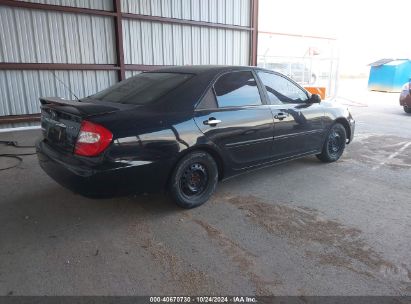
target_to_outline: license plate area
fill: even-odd
[[[60,126],[56,124],[52,125],[49,125],[47,134],[46,138],[54,142],[60,143],[66,139],[66,136],[65,127]]]
[[[48,109],[42,109],[41,126],[44,138],[52,145],[62,149],[66,151],[71,151],[74,149],[75,141],[79,132],[80,122],[79,118],[75,117],[68,116],[67,114],[58,112],[54,110]]]
[[[54,143],[59,143],[63,142],[66,138],[66,126],[62,123],[44,115],[42,115],[42,121],[41,123],[44,137],[50,141]]]

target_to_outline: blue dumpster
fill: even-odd
[[[373,91],[394,92],[401,92],[401,88],[404,84],[408,82],[411,77],[411,60],[407,59],[383,59],[372,63],[368,65],[371,67],[368,84],[368,89]]]

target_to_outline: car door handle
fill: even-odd
[[[204,121],[203,123],[204,125],[215,126],[223,121],[216,119],[212,117],[210,118],[209,119]]]
[[[288,117],[289,115],[290,114],[280,112],[280,113],[277,114],[273,117],[276,119],[282,120]]]

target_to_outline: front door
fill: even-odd
[[[258,164],[261,162],[270,158],[273,140],[273,119],[270,106],[263,104],[257,84],[252,72],[248,71],[239,71],[227,73],[222,75],[206,95],[196,110],[195,117],[196,124],[205,135],[209,139],[221,149],[234,169],[240,169]]]
[[[273,155],[276,159],[280,159],[318,151],[320,151],[323,137],[323,119],[324,113],[320,105],[309,103],[309,97],[305,91],[293,82],[280,74],[258,71],[258,75],[266,91],[268,99],[272,105],[270,106],[274,117],[274,130]]]

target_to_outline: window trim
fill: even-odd
[[[290,78],[285,75],[281,74],[281,73],[269,70],[261,69],[257,69],[256,68],[255,73],[258,78],[264,92],[265,98],[267,102],[267,104],[272,105],[297,105],[306,104],[310,103],[308,102],[311,96],[310,96],[309,92],[296,82]],[[280,101],[278,102],[280,103],[273,103],[271,102],[267,91],[263,82],[258,74],[260,72],[270,74],[272,74],[283,78],[289,81],[304,92],[307,97],[307,101],[306,102],[298,103],[284,103]]]
[[[195,106],[194,111],[202,111],[213,110],[218,109],[218,102],[214,91],[213,86],[208,86],[205,91],[202,95],[199,100]],[[212,93],[215,100],[215,104],[217,105],[217,107],[199,108],[207,96],[210,91]]]

